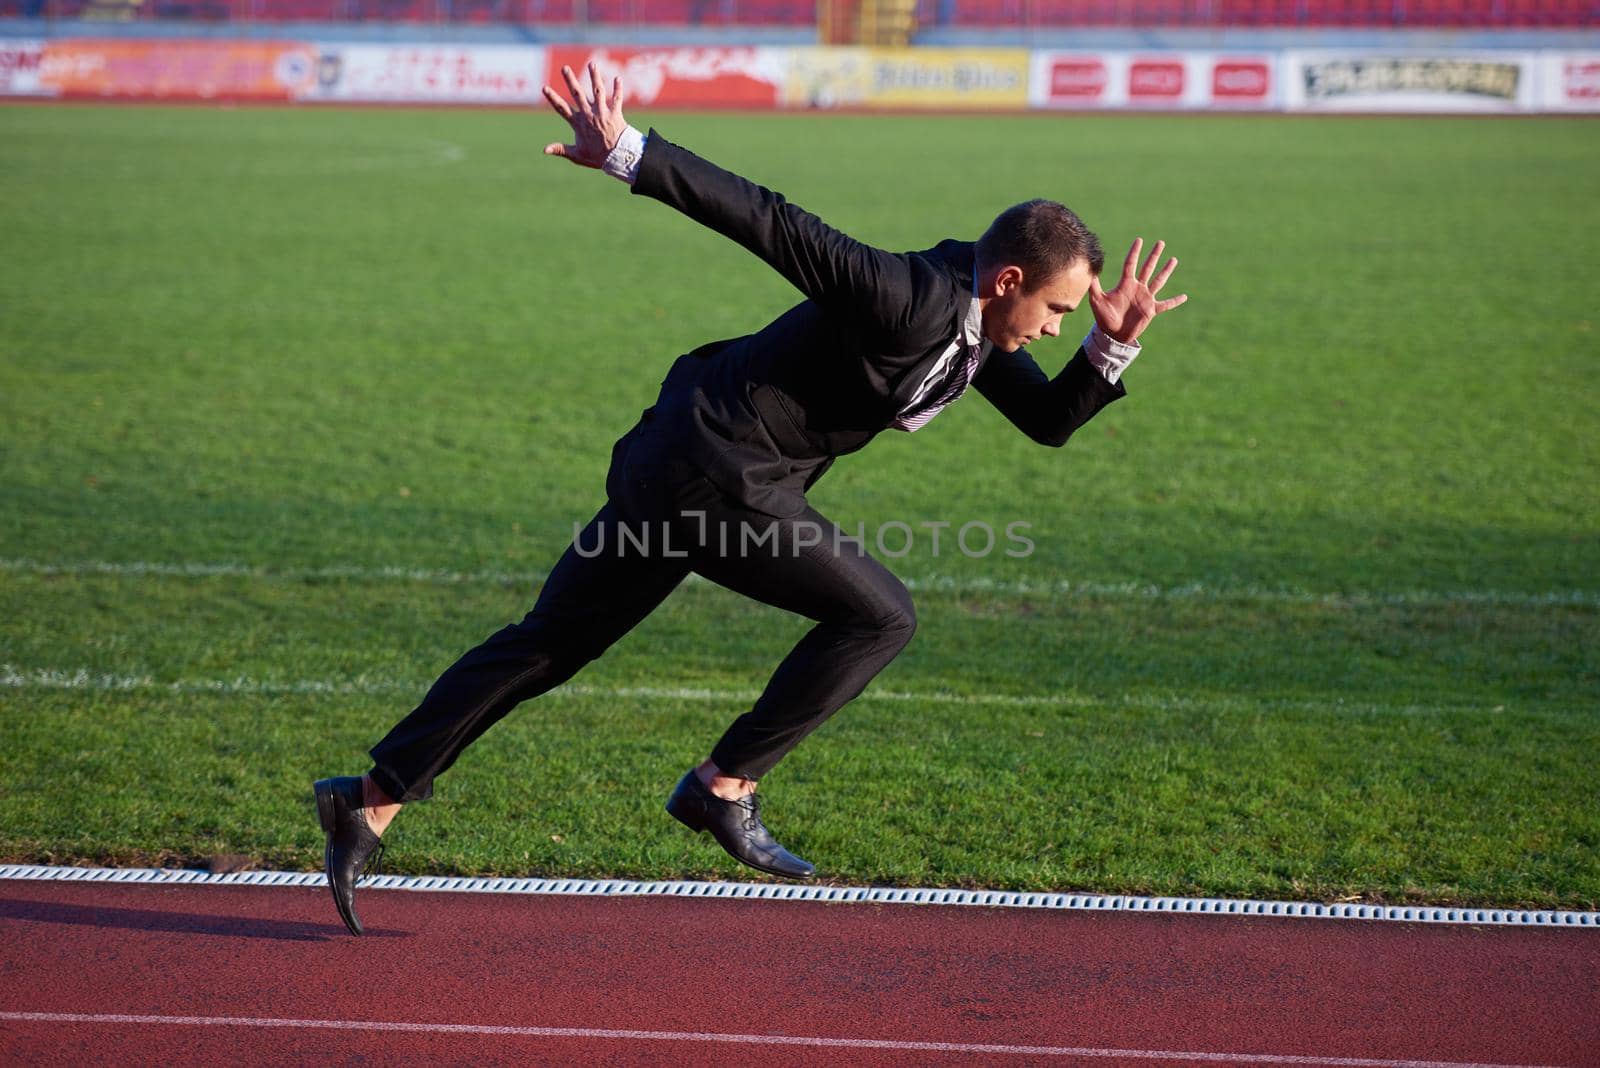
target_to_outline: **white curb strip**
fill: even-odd
[[[1192,914],[1258,917],[1289,917],[1443,924],[1549,927],[1600,930],[1600,912],[1530,911],[1505,909],[1294,902],[1239,899],[1151,897],[923,888],[899,888],[715,882],[488,878],[381,875],[362,881],[363,889],[512,894],[633,897],[649,896],[840,903],[866,903],[1027,908],[1031,909]],[[221,874],[181,869],[119,869],[0,864],[0,879],[132,884],[325,888],[323,873],[255,871]]]

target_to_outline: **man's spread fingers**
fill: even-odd
[[[1187,294],[1183,294],[1167,300],[1162,301],[1157,304],[1155,309],[1157,314],[1163,313],[1179,306],[1187,301]]]
[[[1123,277],[1132,277],[1136,270],[1139,252],[1142,248],[1142,238],[1136,238],[1130,248],[1124,264]]]
[[[558,142],[549,144],[545,147],[544,152],[547,155],[565,157],[569,155],[569,147]]]
[[[563,66],[562,73],[572,95],[574,103],[579,111],[587,114],[588,108],[581,87],[574,72],[570,66]]]
[[[589,68],[590,81],[594,96],[595,110],[602,113],[609,108],[609,103],[606,97],[604,82],[595,63],[591,62]]]
[[[547,84],[543,89],[543,94],[556,112],[570,123],[572,119],[572,112],[566,101]]]
[[[1158,294],[1178,265],[1176,258],[1170,258],[1166,264],[1150,285],[1152,295]]]
[[[620,80],[620,76],[615,76],[613,82],[613,88],[611,101],[611,105],[614,110],[620,112],[623,102],[623,90]]]
[[[1153,247],[1150,254],[1147,258],[1139,275],[1139,281],[1149,284],[1164,247],[1164,240],[1158,240]]]

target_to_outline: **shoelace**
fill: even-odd
[[[747,814],[743,821],[746,827],[749,828],[759,824],[759,801],[756,793],[752,791],[751,793],[739,799],[734,803],[746,810]]]
[[[385,845],[380,838],[374,851],[369,857],[354,881],[358,887],[364,877],[375,877],[382,874],[381,866],[385,853]]]

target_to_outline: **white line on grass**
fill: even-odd
[[[0,1012],[2,1021],[71,1024],[196,1026],[446,1034],[629,1041],[663,1041],[775,1046],[1062,1057],[1116,1058],[1125,1060],[1196,1061],[1211,1063],[1308,1065],[1335,1068],[1540,1068],[1531,1066],[1428,1060],[1328,1057],[1297,1055],[1019,1045],[804,1036],[497,1025],[342,1020],[31,1012]]]
[[[241,675],[232,677],[159,679],[149,674],[118,674],[79,669],[29,668],[0,663],[0,688],[111,692],[166,692],[171,693],[282,696],[423,695],[430,683],[356,676],[346,679],[259,679]],[[857,702],[879,701],[933,705],[992,705],[1022,707],[1117,707],[1146,709],[1237,708],[1424,715],[1452,711],[1487,714],[1504,713],[1506,705],[1360,703],[1336,701],[1253,699],[1167,694],[1126,694],[1101,696],[1067,693],[1048,694],[964,693],[868,689]],[[672,700],[730,704],[754,702],[761,694],[755,689],[629,686],[611,687],[568,684],[549,690],[545,697],[600,697],[614,699]]]
[[[541,584],[547,576],[544,572],[461,571],[393,566],[384,567],[332,566],[313,568],[273,567],[232,562],[127,562],[93,561],[45,562],[23,558],[0,559],[0,570],[29,574],[78,576],[99,574],[128,577],[226,578],[233,577],[272,579],[287,581],[342,580],[405,582],[451,585],[496,584]]]
[[[933,574],[902,579],[911,591],[1019,597],[1066,597],[1215,602],[1234,601],[1304,604],[1406,606],[1478,605],[1505,607],[1600,607],[1600,591],[1575,589],[1528,592],[1489,590],[1437,590],[1321,592],[1250,585],[1231,587],[1196,583],[1171,586],[1143,583],[1103,583],[1062,580],[1002,580]],[[547,576],[547,572],[486,570],[464,571],[398,566],[333,565],[313,568],[221,562],[76,561],[48,562],[25,558],[0,558],[0,571],[42,575],[94,575],[205,578],[241,577],[285,581],[319,581],[408,582],[449,585],[539,585]],[[690,582],[704,581],[691,575]]]

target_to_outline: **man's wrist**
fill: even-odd
[[[1137,340],[1125,343],[1110,337],[1096,323],[1083,340],[1083,348],[1089,361],[1109,384],[1117,384],[1121,375],[1142,350]]]
[[[645,136],[636,128],[629,125],[610,152],[601,167],[604,172],[630,185],[634,184],[645,147]]]

